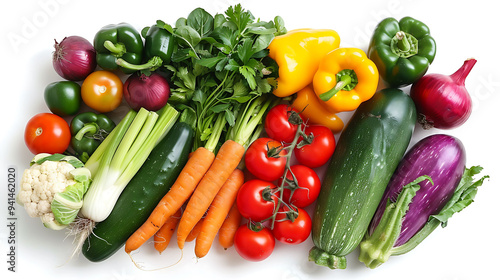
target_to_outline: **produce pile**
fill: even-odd
[[[488,176],[476,177],[483,169],[479,166],[466,167],[466,150],[459,138],[444,134],[433,134],[408,147],[415,127],[451,129],[464,124],[471,114],[471,100],[464,81],[477,60],[469,59],[452,75],[426,74],[436,55],[436,43],[427,25],[411,17],[383,19],[375,28],[368,50],[341,47],[339,34],[332,29],[307,29],[287,30],[283,19],[277,15],[272,21],[262,21],[240,5],[234,5],[221,14],[212,15],[200,8],[176,20],[173,26],[161,20],[139,31],[128,23],[110,24],[97,31],[92,42],[78,36],[70,36],[55,44],[53,59],[54,70],[65,80],[51,83],[45,88],[44,99],[51,113],[40,113],[30,118],[25,130],[25,145],[35,156],[24,173],[17,199],[31,217],[40,217],[44,226],[53,230],[66,230],[78,239],[74,254],[82,253],[91,262],[105,261],[121,249],[130,255],[151,239],[157,252],[164,253],[174,235],[179,249],[193,241],[196,258],[206,257],[212,246],[233,247],[244,260],[263,261],[273,253],[276,241],[288,244],[299,244],[311,237],[315,246],[307,253],[311,262],[334,269],[347,267],[346,256],[360,246],[359,260],[374,269],[387,261],[390,256],[408,253],[439,226],[446,226],[448,219],[472,203],[478,188]],[[116,122],[109,116],[125,99],[129,111]],[[354,112],[348,121],[337,116],[340,112]],[[320,178],[319,168],[325,168],[324,177]],[[411,85],[409,95],[401,89]]]

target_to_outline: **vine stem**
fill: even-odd
[[[277,190],[280,194],[279,193],[278,201],[272,216],[265,220],[271,219],[271,229],[273,229],[276,218],[282,203],[287,204],[283,200],[283,196],[286,180],[286,176],[289,171],[294,181],[296,181],[296,178],[290,168],[291,166],[291,159],[294,149],[297,145],[301,136],[305,139],[306,135],[304,131],[304,123],[300,122],[302,123],[297,124],[297,131],[293,140],[290,145],[284,148],[287,150],[287,154],[285,155],[286,159],[285,169],[283,174],[281,183]],[[297,211],[293,207],[289,207],[293,212]]]

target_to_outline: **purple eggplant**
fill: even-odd
[[[360,253],[359,260],[371,268],[377,267],[386,261],[389,256],[403,254],[413,249],[439,225],[445,226],[449,218],[455,213],[460,211],[471,203],[479,187],[487,175],[474,183],[472,177],[482,171],[482,167],[476,166],[466,169],[466,155],[464,147],[460,140],[452,136],[441,134],[435,134],[421,140],[408,151],[398,166],[389,183],[379,206],[368,229],[366,236],[360,245]]]

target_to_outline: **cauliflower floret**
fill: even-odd
[[[34,217],[39,217],[45,226],[57,230],[63,228],[73,221],[80,210],[84,194],[87,191],[91,181],[91,174],[81,161],[74,157],[57,154],[52,155],[48,154],[37,154],[31,163],[31,167],[25,170],[21,179],[20,190],[17,197],[18,203],[23,204],[29,216]]]

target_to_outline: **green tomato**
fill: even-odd
[[[81,103],[81,88],[79,84],[75,82],[71,81],[58,81],[50,84],[46,87],[44,93],[44,97],[46,104],[52,113],[61,116],[67,116],[76,114],[79,111]]]

